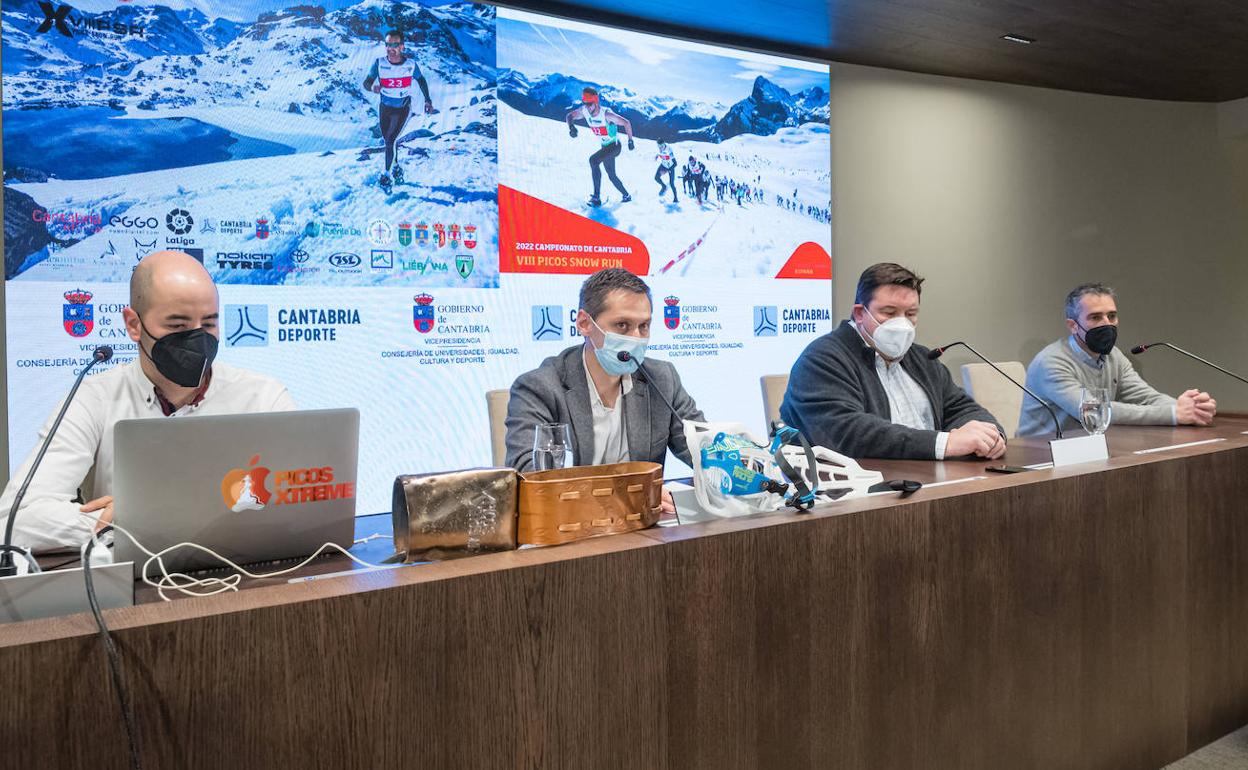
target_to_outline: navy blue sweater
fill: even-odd
[[[836,329],[812,342],[794,364],[781,409],[783,422],[801,431],[813,445],[821,445],[848,456],[905,459],[935,459],[936,433],[949,431],[975,419],[1000,425],[993,416],[956,386],[944,364],[927,358],[928,349],[914,344],[901,361],[902,368],[922,387],[933,407],[935,430],[919,430],[891,423],[887,395],[875,369],[875,351],[865,344],[850,321],[845,321]]]

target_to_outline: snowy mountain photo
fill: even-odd
[[[735,52],[509,11],[499,22],[498,76],[500,184],[641,241],[649,254],[649,274],[699,278],[771,278],[778,274],[800,245],[812,243],[831,253],[830,95],[827,68]],[[589,132],[585,119],[577,117],[578,134],[571,136],[565,121],[568,112],[581,106],[584,87],[595,88],[602,106],[629,122],[602,136]],[[611,170],[599,159],[600,187],[595,198],[592,164],[605,148],[623,191],[610,180]],[[675,163],[670,174],[660,166],[658,142],[666,142]],[[527,236],[519,222],[518,242],[541,240]],[[635,149],[627,149],[630,128]]]
[[[716,103],[704,103],[668,96],[641,96],[630,90],[560,74],[551,74],[532,82],[516,70],[504,70],[498,78],[498,97],[500,101],[528,115],[562,120],[569,110],[579,105],[583,88],[592,87],[598,90],[605,105],[631,122],[636,136],[663,141],[685,140],[719,142],[741,134],[771,135],[781,128],[828,122],[828,91],[817,84],[798,94],[792,94],[761,75],[757,76],[748,95],[729,107]]]
[[[127,5],[96,13],[70,9],[57,25],[34,0],[22,0],[3,9],[4,139],[5,185],[46,211],[89,211],[103,218],[101,228],[68,230],[52,217],[39,237],[40,222],[22,222],[16,239],[6,241],[6,277],[52,278],[69,263],[104,280],[128,280],[131,258],[110,269],[98,256],[131,241],[198,248],[210,254],[256,253],[269,257],[212,264],[220,281],[282,283],[315,282],[491,285],[496,281],[497,159],[493,8],[469,3],[403,4],[366,0],[333,10],[307,5],[262,10],[249,22],[209,16],[196,7]],[[336,252],[359,254],[398,246],[399,225],[473,225],[474,271],[465,278],[445,269],[448,257],[432,255],[437,271],[321,272],[281,265],[284,252],[309,253],[303,234],[322,222],[345,226],[347,242],[335,244]],[[373,62],[383,55],[382,36],[391,27],[405,30],[407,51],[427,81],[436,115],[424,116],[417,91],[414,110],[399,140],[398,160],[407,177],[388,192],[377,187],[383,166],[376,96],[361,85]],[[228,232],[174,233],[162,226],[166,211],[187,210],[199,221],[225,220],[234,223]],[[119,217],[146,223],[141,229],[109,224]],[[370,239],[363,234],[378,220],[390,228]],[[260,268],[227,264],[261,262]]]

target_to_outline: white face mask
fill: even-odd
[[[892,360],[899,360],[904,356],[914,342],[916,331],[915,327],[908,319],[903,316],[893,318],[881,323],[863,306],[864,312],[875,321],[878,325],[874,333],[868,335],[874,348],[885,357]]]

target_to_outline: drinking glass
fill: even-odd
[[[1083,388],[1080,409],[1081,422],[1086,432],[1092,435],[1104,433],[1111,423],[1111,399],[1107,388]]]
[[[533,455],[533,465],[536,470],[549,470],[572,466],[572,445],[569,425],[564,423],[538,423],[535,428]]]

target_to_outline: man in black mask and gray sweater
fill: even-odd
[[[1116,346],[1119,319],[1114,289],[1099,283],[1088,283],[1076,287],[1067,295],[1065,309],[1068,337],[1057,340],[1041,350],[1028,366],[1026,382],[1030,389],[1051,405],[1059,416],[1065,429],[1080,427],[1080,406],[1085,388],[1105,388],[1111,401],[1111,424],[1210,426],[1216,413],[1217,403],[1208,393],[1195,389],[1187,389],[1177,399],[1157,391],[1141,378],[1125,355]],[[1052,428],[1052,419],[1043,405],[1026,395],[1024,399],[1018,436],[1047,434]]]
[[[923,279],[898,264],[882,263],[868,268],[860,277],[851,316],[836,329],[811,343],[794,364],[781,410],[783,422],[801,431],[811,442],[853,457],[940,460],[971,455],[992,459],[1000,458],[1006,451],[1004,432],[993,416],[954,384],[948,371],[940,362],[928,359],[928,349],[913,345]]]

